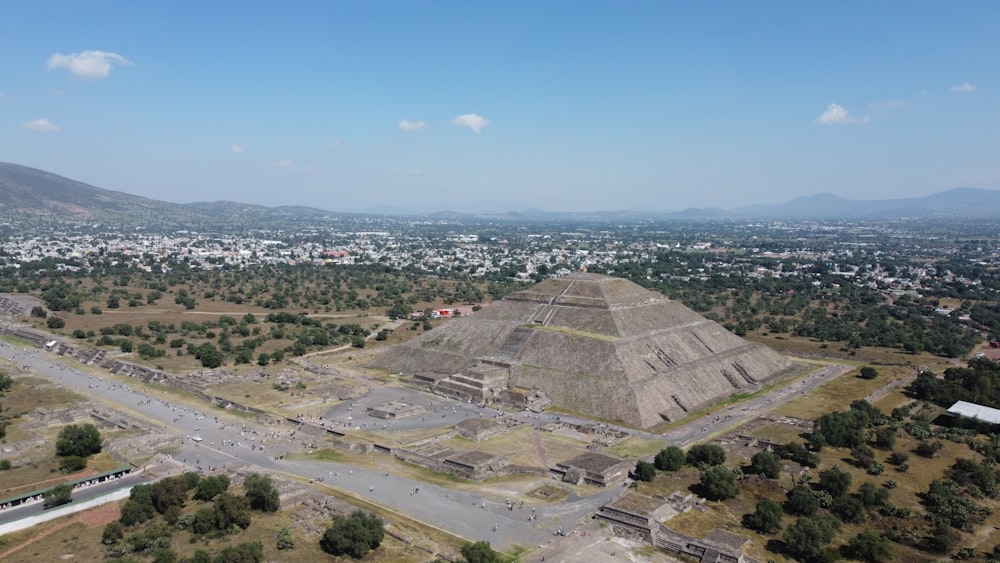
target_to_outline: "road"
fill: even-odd
[[[728,430],[742,425],[783,403],[791,399],[804,394],[854,369],[851,365],[829,364],[791,384],[779,387],[769,392],[724,409],[707,414],[704,418],[670,430],[662,435],[672,444],[682,447],[704,440]]]
[[[599,507],[621,491],[616,487],[585,498],[573,496],[556,504],[536,503],[536,518],[528,521],[532,499],[512,498],[516,509],[509,510],[505,499],[475,492],[459,491],[391,474],[393,464],[386,458],[385,470],[368,469],[340,463],[274,459],[281,453],[302,452],[311,439],[287,425],[277,430],[266,428],[195,402],[183,403],[167,393],[152,395],[110,377],[91,375],[75,368],[63,358],[39,349],[27,349],[0,342],[0,355],[34,374],[59,383],[86,397],[142,413],[165,430],[186,437],[173,458],[195,469],[242,467],[265,474],[279,472],[307,479],[324,480],[316,485],[340,489],[388,509],[470,540],[484,540],[501,549],[542,544],[550,539],[554,529],[572,530]],[[518,508],[524,499],[526,508]]]
[[[137,472],[115,480],[111,480],[87,487],[74,489],[72,496],[72,503],[81,503],[102,496],[106,495],[118,490],[130,488],[135,485],[147,482],[151,475]],[[48,510],[41,501],[22,504],[16,507],[0,511],[0,526],[20,519],[41,514]]]
[[[305,451],[314,439],[286,424],[276,431],[196,402],[182,402],[167,393],[151,395],[111,377],[90,375],[69,365],[70,361],[40,349],[24,349],[0,342],[0,354],[37,375],[53,380],[89,398],[139,411],[162,426],[165,431],[185,437],[174,458],[193,469],[244,468],[263,473],[279,472],[317,481],[316,486],[336,488],[383,507],[470,540],[484,540],[502,549],[547,543],[555,529],[571,530],[621,491],[617,486],[583,498],[573,495],[557,504],[535,503],[530,498],[496,497],[479,492],[453,490],[392,474],[393,463],[385,457],[384,469],[370,469],[331,462],[275,459],[282,454]],[[324,417],[326,423],[377,431],[383,425],[397,429],[451,425],[473,416],[493,416],[497,411],[400,388],[388,387],[377,389],[365,397],[333,407]],[[785,401],[806,392],[851,369],[844,366],[830,365],[792,384],[660,435],[628,430],[631,434],[686,446],[743,423]],[[395,399],[403,399],[426,404],[426,414],[390,422],[366,416],[365,407]],[[555,414],[519,413],[526,423],[541,424],[558,419]],[[527,520],[534,505],[536,518]],[[508,508],[507,499],[514,503],[514,510]]]

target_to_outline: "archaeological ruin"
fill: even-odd
[[[627,280],[594,274],[583,273],[545,280],[471,315],[453,319],[417,338],[384,351],[369,365],[404,375],[438,393],[476,402],[497,401],[510,396],[544,398],[537,408],[551,404],[578,413],[647,429],[685,417],[688,413],[736,393],[752,391],[765,382],[793,370],[789,361],[769,348],[744,340],[681,304]]]

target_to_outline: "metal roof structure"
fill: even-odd
[[[1000,410],[993,408],[964,401],[958,401],[947,410],[947,413],[951,415],[972,418],[995,424],[1000,424]]]

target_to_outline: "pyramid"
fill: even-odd
[[[545,395],[558,407],[592,417],[616,421],[643,429],[676,420],[732,394],[752,391],[762,383],[792,369],[788,360],[765,346],[746,341],[681,304],[627,280],[594,274],[582,273],[547,280],[510,295],[471,316],[456,318],[414,339],[391,348],[379,355],[369,366],[413,376],[439,392],[474,400],[501,398],[506,390]]]

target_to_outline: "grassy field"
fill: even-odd
[[[860,368],[836,378],[807,394],[798,397],[774,409],[775,414],[807,419],[814,419],[824,414],[845,409],[852,401],[864,398],[890,382],[907,377],[912,373],[913,368],[878,366],[879,377],[872,380],[863,379],[858,376]]]

